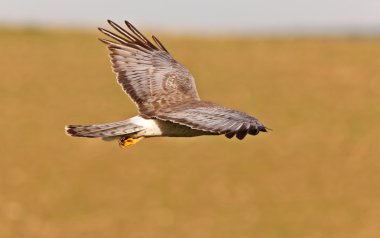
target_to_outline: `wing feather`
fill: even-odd
[[[189,103],[170,108],[165,108],[159,109],[153,117],[161,120],[174,122],[183,125],[185,125],[193,129],[206,131],[218,134],[224,134],[227,138],[231,138],[235,136],[240,140],[244,138],[247,134],[254,135],[258,134],[260,132],[267,132],[267,128],[257,119],[242,112],[226,108],[217,104],[202,101],[195,103]]]
[[[125,23],[129,31],[122,27],[112,21],[108,20],[108,22],[117,33],[101,28],[98,29],[112,40],[100,39],[103,42],[108,45],[113,70],[117,75],[118,82],[124,90],[137,105],[140,113],[146,116],[154,115],[158,108],[162,108],[169,107],[187,102],[200,101],[192,74],[171,56],[163,45],[156,37],[152,37],[157,46],[148,40],[140,31],[127,21]]]

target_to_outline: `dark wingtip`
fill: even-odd
[[[229,139],[233,138],[235,136],[235,132],[228,132],[225,134],[225,138],[226,137]]]
[[[134,28],[135,30],[135,28],[132,23],[131,23],[127,20],[124,21],[124,22],[127,27],[131,30],[133,31]]]
[[[236,138],[240,140],[243,140],[247,134],[247,132],[239,132],[236,134]]]
[[[116,29],[119,27],[120,29],[120,26],[116,23],[113,21],[108,19],[107,21],[109,25]]]
[[[106,34],[104,33],[108,31],[106,30],[105,29],[101,27],[97,27],[97,28],[101,33]]]
[[[165,47],[158,39],[158,38],[153,35],[152,34],[152,38],[155,42],[161,49],[162,50],[166,51],[168,54],[169,52]]]
[[[124,23],[128,26],[132,25],[128,20],[124,20]]]
[[[261,126],[263,127],[259,127],[260,131],[264,132],[268,132],[273,130],[265,126]]]
[[[243,123],[239,129],[236,134],[236,137],[240,140],[244,139],[247,134],[249,130],[250,126],[249,124]]]
[[[110,43],[111,42],[105,39],[99,38],[98,39],[98,40],[105,44],[109,45]]]
[[[101,33],[105,34],[106,29],[105,31],[105,29],[101,27],[97,27],[97,28]]]

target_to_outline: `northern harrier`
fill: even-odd
[[[123,89],[137,106],[140,114],[127,120],[105,124],[89,125],[69,125],[65,127],[67,134],[71,136],[95,138],[99,137],[106,140],[117,139],[123,148],[134,144],[144,137],[157,137],[161,136],[178,137],[189,137],[205,135],[224,135],[229,139],[235,136],[241,140],[248,134],[256,135],[260,132],[267,132],[267,128],[255,118],[243,112],[232,110],[211,102],[201,100],[197,92],[193,76],[188,70],[173,58],[161,42],[153,35],[154,44],[138,31],[132,24],[127,21],[125,23],[129,30],[123,28],[112,21],[107,21],[117,33],[106,30],[102,28],[98,28],[101,32],[113,40],[99,39],[108,46],[113,70],[116,74],[118,82]]]

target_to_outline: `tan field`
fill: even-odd
[[[156,138],[143,140],[129,150],[120,149],[116,142],[68,137],[64,133],[64,125],[112,122],[136,115],[137,111],[134,105],[118,86],[109,65],[106,47],[95,39],[101,35],[94,31],[84,32],[1,29],[0,34],[0,67],[1,71],[0,98],[1,111],[0,208],[0,238],[101,238],[131,237],[136,238],[249,238],[253,237],[268,238],[375,238],[380,237],[380,38],[365,39],[353,38],[307,38],[303,39],[173,37],[167,36],[159,37],[174,57],[190,69],[195,76],[201,98],[253,114],[273,131],[255,137],[249,136],[243,141],[214,136],[193,138]]]

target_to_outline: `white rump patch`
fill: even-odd
[[[139,126],[141,126],[145,128],[144,133],[143,131],[144,136],[158,136],[162,135],[162,132],[155,119],[146,119],[140,116],[136,116],[131,118],[128,121]]]

